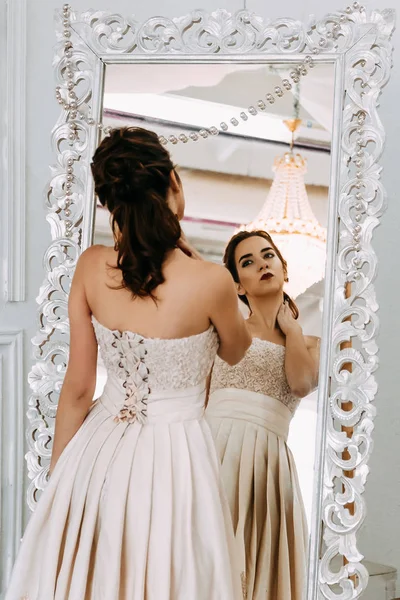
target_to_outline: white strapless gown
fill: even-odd
[[[231,518],[220,480],[219,463],[210,430],[204,419],[205,383],[217,350],[217,336],[212,328],[200,335],[174,340],[148,339],[133,333],[112,331],[93,320],[103,360],[109,374],[102,397],[95,402],[82,426],[63,452],[27,528],[5,600],[239,600],[242,596],[239,570],[236,566]]]
[[[285,348],[255,337],[244,358],[236,366],[229,366],[217,357],[214,366],[207,414],[222,466],[222,476],[230,507],[240,563],[248,600],[304,600],[304,588],[306,580],[308,536],[306,518],[294,460],[291,452],[286,443],[291,420],[300,400],[292,395],[285,375]]]

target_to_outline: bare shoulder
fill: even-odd
[[[110,248],[106,246],[97,244],[91,246],[83,251],[79,258],[79,262],[83,264],[93,263],[91,262],[97,261],[109,253]]]
[[[222,304],[230,297],[236,295],[233,279],[228,270],[223,266],[212,262],[206,261],[195,260],[185,257],[186,276],[182,279],[182,271],[180,271],[180,281],[182,285],[187,288],[189,286],[191,290],[196,296],[198,301],[205,302],[211,305]]]
[[[208,284],[212,286],[215,289],[222,291],[228,287],[232,287],[233,283],[233,279],[231,275],[227,269],[223,266],[218,264],[206,261],[199,261],[198,265],[201,270],[202,274],[206,279]]]
[[[307,348],[310,349],[318,349],[320,345],[321,342],[321,338],[316,336],[311,336],[308,335],[304,336]]]
[[[80,256],[77,262],[74,278],[76,284],[79,280],[85,284],[93,281],[93,277],[103,270],[105,270],[112,260],[112,255],[113,249],[109,247],[100,245],[93,245],[85,250]]]
[[[113,248],[108,246],[100,245],[92,245],[83,252],[80,256],[77,264],[77,268],[79,267],[86,270],[91,268],[100,266],[102,263],[106,263],[110,261],[115,253]]]

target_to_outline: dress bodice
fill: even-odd
[[[230,366],[217,356],[214,365],[211,383],[211,393],[219,389],[230,388],[240,389],[263,394],[272,397],[284,404],[293,414],[300,400],[292,394],[286,378],[285,369],[285,347],[254,337],[252,343],[245,356],[237,365]]]
[[[146,338],[138,334],[127,331],[122,332],[108,329],[102,325],[93,317],[93,323],[102,359],[109,375],[114,374],[120,377],[136,369],[142,376],[146,370],[146,378],[151,391],[170,390],[196,386],[206,379],[211,369],[218,347],[218,338],[215,330],[212,326],[204,333],[183,338],[173,339]]]
[[[172,339],[147,338],[133,332],[107,329],[92,316],[92,320],[102,359],[107,372],[107,382],[103,396],[111,397],[116,408],[118,407],[118,420],[132,422],[136,420],[145,424],[148,414],[148,405],[160,397],[169,398],[171,394],[181,396],[183,392],[200,386],[204,388],[218,349],[218,335],[213,327],[200,334],[184,338]]]

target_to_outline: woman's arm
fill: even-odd
[[[84,284],[84,275],[90,253],[90,248],[79,259],[72,282],[69,298],[70,348],[68,365],[59,400],[56,417],[55,432],[50,468],[50,475],[53,470],[62,452],[82,424],[91,406],[95,389],[97,361],[97,343],[91,320],[91,312],[87,302]]]
[[[218,353],[219,357],[230,365],[236,365],[244,356],[251,343],[252,339],[244,319],[240,311],[238,298],[233,279],[229,272],[223,267],[210,263],[208,276],[207,280],[208,288],[211,292],[210,320],[214,325],[218,333],[220,342]]]
[[[285,303],[278,314],[278,323],[286,338],[285,370],[288,383],[293,394],[298,397],[302,398],[311,393],[318,386],[319,356],[319,338],[311,337],[305,337],[299,324],[293,317],[289,307]]]

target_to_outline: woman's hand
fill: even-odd
[[[178,242],[178,248],[182,250],[186,255],[194,259],[200,260],[204,260],[200,253],[189,243],[185,236],[183,232],[182,231],[181,237]]]
[[[283,334],[287,336],[289,332],[293,331],[293,330],[301,332],[301,327],[298,322],[294,317],[288,303],[285,301],[281,306],[278,312],[277,319],[278,324]]]

